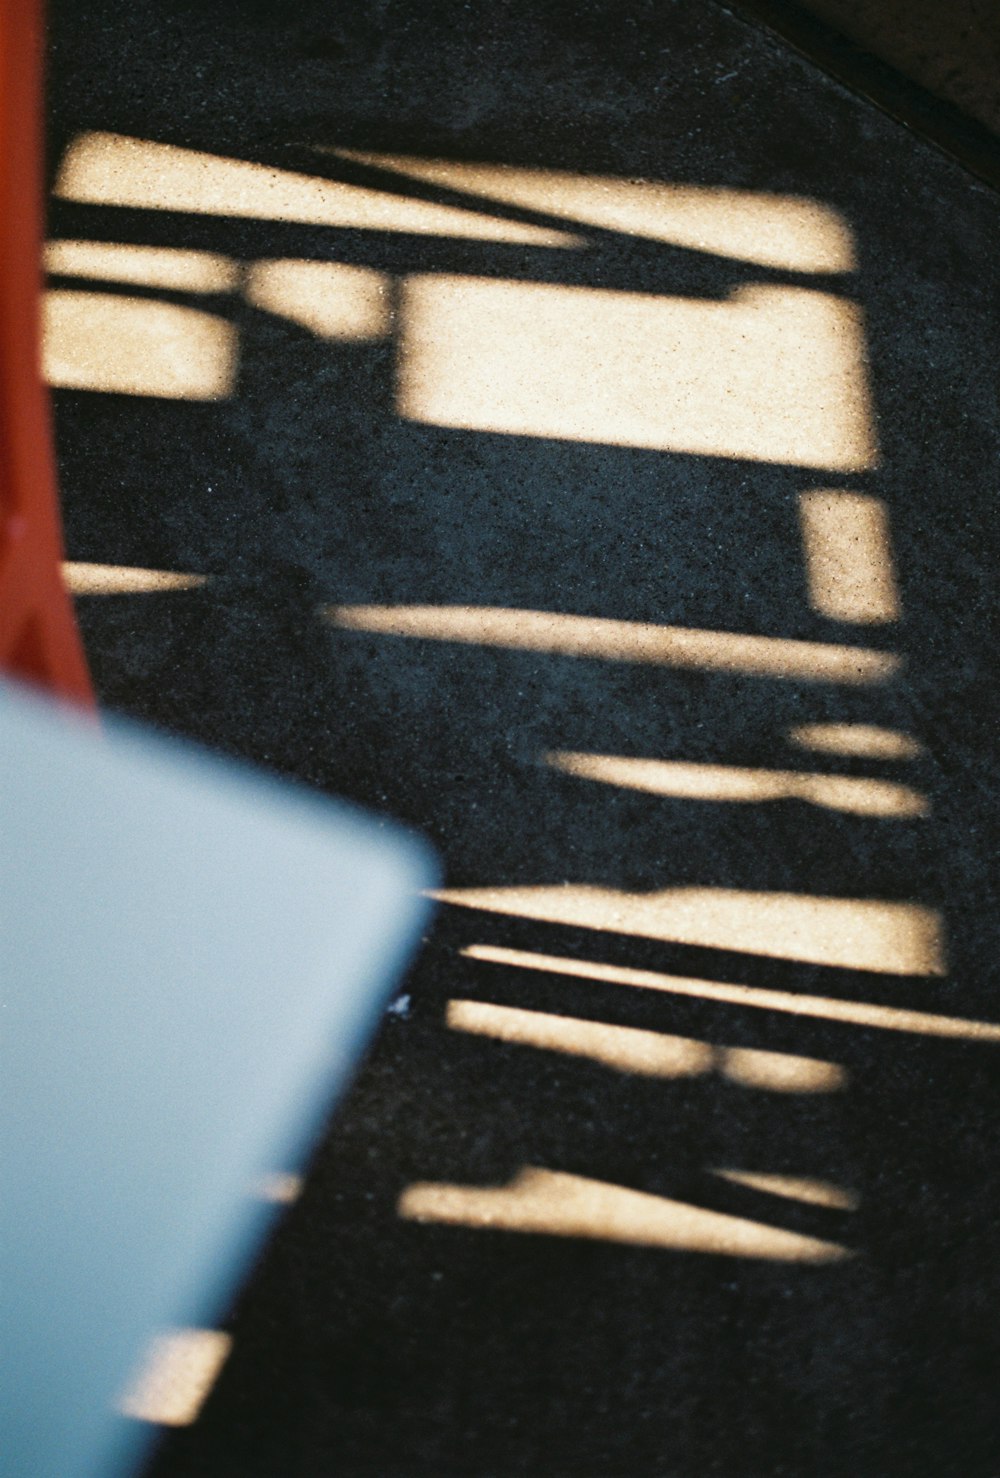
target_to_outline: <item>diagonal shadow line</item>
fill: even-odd
[[[841,286],[856,274],[852,271],[807,272],[746,262],[721,254],[649,239],[629,232],[584,221],[569,215],[557,215],[534,208],[515,205],[488,194],[417,180],[387,166],[367,164],[338,158],[337,166],[324,165],[323,170],[312,170],[333,181],[357,184],[386,193],[451,206],[472,214],[504,219],[583,236],[594,249],[628,249],[648,254],[653,260],[664,248],[692,261],[707,261],[744,271],[754,280],[794,285]],[[280,167],[280,154],[265,161]],[[304,158],[315,161],[315,153],[311,150]]]
[[[837,1000],[962,1017],[953,981],[916,975],[887,976],[880,972],[788,960],[745,951],[644,939],[640,937],[535,920],[462,907],[440,911],[427,951],[455,957],[456,951],[475,943],[575,960],[713,982],[724,981],[740,986],[774,989],[792,995],[812,995]]]
[[[614,1190],[620,1189],[678,1202],[688,1207],[751,1221],[763,1228],[769,1227],[835,1242],[862,1251],[863,1242],[852,1222],[852,1212],[814,1205],[729,1182],[697,1167],[686,1171],[676,1163],[642,1174],[622,1166],[614,1170],[595,1166],[584,1150],[577,1158],[571,1154],[558,1156],[558,1164],[549,1157],[545,1164],[531,1167],[590,1180]],[[465,1190],[508,1190],[516,1180],[517,1172],[507,1179],[469,1177],[453,1183]],[[452,1224],[454,1231],[475,1234],[494,1229],[486,1225],[468,1225]],[[517,1230],[517,1235],[565,1236],[561,1234]],[[711,1252],[713,1258],[740,1254]],[[441,1227],[449,1224],[431,1219],[431,1226]],[[507,1236],[512,1232],[498,1227],[498,1233]]]
[[[857,273],[853,271],[808,272],[764,266],[691,247],[673,246],[625,231],[503,200],[485,193],[418,179],[387,166],[346,159],[327,152],[324,146],[298,140],[278,147],[265,143],[251,151],[226,148],[211,138],[200,143],[186,135],[183,143],[170,145],[193,153],[208,152],[218,158],[310,175],[330,182],[356,185],[386,194],[450,207],[481,217],[501,219],[585,238],[592,247],[646,249],[652,254],[665,247],[696,260],[704,260],[746,270],[753,279],[790,284],[841,286]],[[156,138],[149,143],[170,142]],[[671,182],[658,179],[660,187]]]
[[[201,290],[170,287],[136,281],[124,281],[86,275],[85,271],[78,274],[51,271],[46,274],[46,286],[51,289],[92,292],[99,295],[163,302],[185,307],[200,308],[218,316],[231,316],[235,295],[233,291],[223,289]],[[257,312],[267,311],[254,307]]]
[[[216,157],[288,171],[291,164],[304,167],[316,178],[371,189],[383,194],[448,207],[486,219],[491,218],[584,237],[584,248],[558,248],[506,243],[461,242],[465,250],[507,248],[510,270],[523,261],[551,262],[557,269],[553,275],[559,281],[559,265],[566,258],[579,268],[581,256],[590,270],[586,277],[607,288],[608,260],[627,251],[635,260],[621,271],[623,279],[640,268],[644,276],[665,260],[676,273],[704,277],[706,269],[727,274],[726,284],[712,292],[700,291],[690,295],[722,300],[743,284],[763,283],[842,293],[855,272],[798,271],[757,264],[692,247],[653,240],[624,231],[505,202],[489,196],[420,181],[387,168],[338,159],[336,165],[317,160],[315,153],[281,149],[239,153],[213,145],[211,151]],[[261,227],[284,225],[300,232],[351,233],[376,240],[391,236],[417,252],[430,241],[448,247],[453,239],[427,234],[278,223],[260,219]],[[50,231],[64,209],[144,211],[139,207],[122,207],[75,201],[54,194],[50,204]],[[253,217],[229,217],[223,211],[208,218],[247,227],[256,221]],[[660,282],[648,287],[645,282],[628,290],[656,296],[664,290]],[[167,211],[182,218],[197,214]]]
[[[57,200],[49,212],[49,237],[220,251],[246,261],[268,256],[287,256],[316,261],[341,261],[398,273],[449,273],[616,291],[651,297],[666,296],[716,302],[725,302],[742,286],[763,281],[767,271],[740,271],[739,264],[720,282],[720,264],[683,248],[663,245],[653,260],[641,263],[644,281],[635,283],[636,262],[611,261],[594,253],[561,253],[537,246],[481,242],[425,234],[272,221],[239,216],[209,215]],[[803,286],[821,288],[821,284],[808,278]],[[664,270],[658,279],[649,276],[660,266]]]
[[[797,276],[768,268],[756,268],[667,243],[624,245],[616,257],[594,252],[560,252],[551,248],[414,233],[276,221],[243,216],[213,215],[55,199],[49,210],[49,237],[227,251],[239,260],[271,255],[322,261],[340,260],[398,272],[438,272],[585,287],[652,297],[666,296],[724,303],[742,287],[762,283],[842,293],[843,281],[815,274]],[[642,282],[634,280],[641,268]]]
[[[738,1049],[810,1058],[867,1071],[890,1053],[895,1060],[932,1056],[941,1063],[947,1058],[955,1071],[975,1071],[995,1063],[998,1041],[969,1035],[938,1036],[912,1029],[895,1031],[824,1015],[808,1015],[696,993],[688,995],[656,990],[625,989],[619,984],[479,960],[451,961],[429,962],[413,976],[410,986],[419,1009],[444,1024],[448,1001],[468,1000],[603,1026],[626,1028],[706,1043],[721,1052]],[[739,1092],[744,1095],[758,1091],[771,1098],[775,1088],[741,1080]],[[583,1053],[559,1052],[560,1060],[592,1061]],[[779,1095],[793,1097],[798,1088],[780,1088]],[[607,1071],[621,1075],[616,1067]]]

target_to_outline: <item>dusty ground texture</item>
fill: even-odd
[[[997,301],[1000,213],[995,195],[753,29],[695,0],[298,6],[141,0],[52,4],[50,237],[214,253],[249,273],[263,261],[338,263],[377,271],[366,329],[304,323],[261,292],[108,282],[64,258],[61,290],[207,312],[238,347],[226,390],[136,394],[97,379],[55,392],[69,559],[211,577],[201,586],[79,595],[79,616],[103,703],[414,823],[441,849],[450,893],[407,983],[410,1013],[390,1016],[228,1323],[234,1348],[195,1425],[163,1437],[150,1478],[418,1478],[994,1475],[999,1470],[998,1045],[941,1022],[1000,1018],[990,840],[996,820]],[[574,228],[546,202],[483,204],[456,174],[424,182],[335,148],[714,189],[700,237],[578,220],[573,248],[531,237]],[[235,160],[457,208],[464,229],[297,219],[224,171]],[[115,194],[116,144],[101,142],[90,184],[67,184],[69,151],[93,131],[214,155],[194,168],[215,197],[162,196]],[[813,201],[828,244],[805,254],[719,240],[760,196]],[[882,500],[879,524],[851,525],[839,563],[811,576],[803,556],[803,493]],[[908,735],[916,758],[831,753],[791,742],[804,724]],[[435,607],[419,630],[397,614],[331,624],[326,607]],[[772,306],[778,339],[734,320],[742,291]],[[823,299],[820,327],[784,330],[783,307]],[[854,546],[870,605],[837,599]],[[799,779],[775,797],[771,773],[858,779],[846,792]],[[516,1190],[525,1169],[544,1172],[534,1211]],[[674,628],[717,633],[678,658]],[[733,645],[733,632],[814,646]],[[591,619],[562,627],[523,612]],[[736,999],[720,983],[775,993]]]

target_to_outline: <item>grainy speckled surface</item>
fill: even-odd
[[[758,948],[712,947],[444,907],[408,983],[410,1014],[390,1017],[232,1317],[233,1353],[197,1424],[164,1440],[150,1475],[216,1478],[682,1478],[891,1474],[993,1478],[999,1467],[998,1049],[470,961],[457,951],[478,943],[778,990],[997,1020],[996,920],[997,376],[998,197],[794,56],[705,2],[306,5],[296,8],[170,0],[53,3],[50,89],[53,174],[74,135],[97,129],[298,171],[319,172],[314,143],[809,197],[840,214],[857,241],[858,271],[814,283],[861,304],[881,461],[870,473],[831,473],[738,459],[419,425],[398,417],[391,344],[336,344],[232,298],[219,305],[241,336],[235,395],[214,404],[60,390],[56,422],[70,559],[212,575],[203,588],[79,598],[80,618],[103,702],[416,823],[442,850],[450,888],[578,884],[640,894],[681,886],[912,902],[942,912],[950,973],[931,980],[770,958]],[[444,271],[722,301],[741,285],[798,283],[778,272],[609,232],[586,253],[58,201],[51,208],[50,235],[206,249],[246,261],[279,256],[360,262],[395,276]],[[335,630],[315,614],[321,604],[491,606],[876,647],[902,655],[902,676],[876,686],[768,678]],[[816,1267],[404,1221],[395,1207],[413,1181],[503,1186],[526,1165],[572,1174],[843,1242],[856,1257]],[[716,1075],[665,1080],[444,1028],[445,1003],[458,996],[839,1063],[850,1079],[841,1093],[769,1093]],[[664,798],[560,773],[540,763],[553,750],[901,778],[931,799],[929,818],[852,817],[792,798],[753,805]],[[854,629],[809,611],[795,500],[806,486],[877,494],[889,509],[903,617],[895,627]],[[824,759],[788,745],[792,725],[872,723],[913,733],[927,753],[911,763]],[[717,1166],[824,1179],[857,1192],[854,1213],[801,1204],[711,1176]]]

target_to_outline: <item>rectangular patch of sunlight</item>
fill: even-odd
[[[860,624],[885,623],[899,620],[900,608],[890,534],[888,512],[881,498],[839,490],[812,490],[798,496],[809,598],[812,608],[829,619]]]
[[[721,1003],[867,1027],[942,1038],[984,1042],[1000,1042],[999,1024],[921,1012],[869,1003],[675,976],[642,970],[489,945],[471,945],[460,951],[465,958],[502,966],[657,991]]]
[[[789,741],[797,746],[828,754],[884,760],[914,760],[923,753],[923,746],[910,736],[899,731],[872,725],[848,723],[816,723],[795,726],[788,732]]]
[[[409,638],[485,645],[593,659],[662,665],[677,668],[734,673],[781,679],[867,684],[885,681],[900,669],[900,659],[891,652],[739,633],[659,625],[550,612],[491,607],[342,605],[324,608],[327,618],[343,628]]]
[[[738,289],[725,301],[692,300],[558,285],[439,275],[414,275],[403,280],[398,405],[404,418],[449,428],[605,444],[850,471],[873,467],[876,454],[868,395],[863,324],[858,308],[846,299],[806,289],[757,285]]]
[[[391,318],[389,280],[385,274],[367,268],[339,263],[286,259],[261,260],[248,268],[245,291],[247,300],[256,307],[294,322],[320,337],[343,341],[379,340],[389,334]]]
[[[54,288],[45,294],[43,317],[43,368],[48,383],[54,387],[141,396],[212,401],[230,396],[234,387],[238,338],[232,325],[221,317],[176,304],[149,299]]]
[[[729,1048],[653,1031],[472,1000],[450,1000],[444,1017],[449,1028],[509,1043],[585,1058],[623,1073],[670,1079],[696,1077],[715,1073],[744,1087],[787,1093],[832,1092],[845,1086],[846,1074],[840,1065],[819,1059],[747,1048]]]
[[[65,199],[94,204],[279,221],[320,226],[438,236],[545,247],[574,247],[578,241],[564,232],[443,205],[256,163],[113,133],[89,132],[75,137],[62,162],[53,193]]]
[[[208,582],[205,576],[135,567],[67,561],[62,564],[63,581],[70,593],[79,596],[154,593],[197,588]]]
[[[239,267],[229,258],[222,255],[193,250],[132,245],[126,243],[79,240],[51,240],[44,247],[44,267],[51,274],[142,285],[182,291],[213,293],[233,291],[239,285]]]
[[[767,957],[896,975],[945,975],[944,926],[937,911],[914,903],[707,887],[675,887],[645,894],[581,884],[442,889],[432,895],[444,903],[512,916],[695,946],[745,952]]]
[[[471,195],[487,204],[492,201],[557,217],[569,227],[589,226],[787,271],[843,273],[852,271],[856,264],[851,230],[832,208],[807,198],[714,187],[660,183],[484,163],[420,158],[333,147],[319,151],[400,174],[410,179]]]
[[[554,752],[545,756],[549,766],[574,776],[665,797],[725,803],[759,803],[792,799],[853,815],[903,819],[926,815],[929,809],[926,799],[906,785],[879,779],[800,772],[571,752]]]
[[[198,1328],[177,1329],[157,1337],[151,1344],[140,1367],[118,1406],[122,1414],[138,1420],[173,1427],[189,1425],[196,1419],[230,1352],[232,1341],[229,1335],[216,1330]]]
[[[566,1173],[526,1166],[509,1186],[481,1187],[418,1182],[405,1189],[397,1208],[402,1219],[483,1229],[588,1239],[669,1250],[776,1261],[811,1263],[837,1262],[851,1255],[843,1246],[748,1219],[706,1209],[653,1194]]]
[[[855,1211],[858,1206],[858,1198],[854,1193],[825,1181],[777,1174],[752,1172],[729,1169],[715,1169],[711,1173],[732,1183],[768,1194],[840,1211]]]

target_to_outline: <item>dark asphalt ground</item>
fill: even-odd
[[[807,197],[839,213],[856,241],[858,271],[817,281],[861,305],[880,458],[864,475],[720,456],[423,425],[396,413],[392,342],[334,343],[233,299],[241,353],[235,394],[217,403],[57,390],[57,434],[69,559],[211,576],[201,589],[80,597],[79,616],[102,703],[414,823],[443,853],[450,889],[575,884],[641,896],[674,887],[727,889],[919,904],[942,916],[949,972],[939,979],[784,957],[757,939],[714,944],[444,905],[407,984],[410,1014],[390,1016],[228,1323],[234,1350],[195,1425],[163,1437],[148,1478],[681,1478],[906,1474],[992,1478],[1000,1472],[1000,1181],[995,1138],[1000,1102],[996,1047],[476,961],[459,952],[473,944],[984,1021],[998,1020],[995,876],[998,406],[996,377],[1000,216],[997,197],[916,139],[708,0],[542,3],[198,4],[193,0],[56,0],[51,7],[50,132],[53,179],[72,139],[94,129],[311,174],[324,172],[317,144]],[[803,286],[796,274],[610,232],[579,259],[524,246],[53,200],[49,236],[366,264],[390,275],[458,273],[717,301],[758,282]],[[329,603],[500,607],[880,648],[902,656],[900,676],[875,686],[695,670],[334,629],[316,611]],[[402,1219],[399,1198],[414,1182],[503,1187],[530,1165],[838,1242],[856,1255],[824,1266]],[[712,1076],[665,1079],[446,1028],[447,1002],[457,997],[828,1061],[848,1074],[842,1093],[778,1093]],[[560,773],[541,762],[553,750],[899,779],[929,798],[930,815],[912,820],[846,814],[792,798],[752,804],[658,796]],[[902,619],[859,629],[808,607],[796,499],[805,487],[874,493],[889,508]],[[788,730],[812,723],[880,725],[915,736],[925,753],[907,764],[795,752]],[[857,1194],[853,1212],[808,1204],[712,1177],[718,1165],[832,1182]]]

